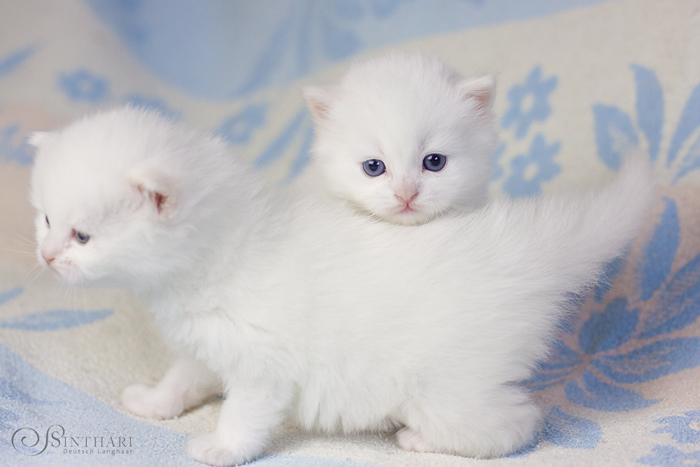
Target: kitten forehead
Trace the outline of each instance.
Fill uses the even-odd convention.
[[[50,141],[41,136],[35,140],[38,150],[32,177],[32,201],[37,208],[67,222],[74,221],[78,214],[86,218],[129,201],[134,194],[129,182],[129,174],[141,165],[149,164],[167,171],[178,170],[177,163],[171,156],[172,149],[186,145],[187,133],[173,132],[170,123],[152,113],[127,107],[84,118],[59,131],[51,133]]]
[[[415,108],[427,105],[434,106],[447,99],[453,100],[456,95],[457,84],[461,79],[459,75],[436,58],[427,58],[417,54],[412,55],[404,54],[391,54],[386,56],[355,65],[350,69],[341,82],[342,89],[354,98],[364,94],[366,102],[371,102],[377,99],[395,101],[396,105],[402,102],[409,104],[413,103]]]
[[[441,147],[450,144],[450,137],[467,130],[469,125],[478,124],[482,116],[474,112],[474,103],[467,100],[460,76],[436,58],[426,58],[419,55],[392,54],[353,66],[342,80],[336,100],[329,113],[332,120],[347,132],[357,134],[350,139],[363,139],[363,135],[374,135],[378,145],[387,153],[397,153],[405,158],[407,153],[419,157],[422,150],[430,150],[431,140],[438,140]]]

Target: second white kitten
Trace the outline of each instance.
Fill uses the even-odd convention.
[[[227,393],[215,432],[190,439],[187,454],[200,462],[221,466],[243,463],[263,453],[275,427],[289,416],[306,429],[353,431],[402,426],[396,441],[405,449],[487,458],[512,453],[532,441],[541,413],[519,382],[529,377],[536,362],[546,356],[550,338],[573,293],[581,292],[593,282],[606,262],[621,254],[644,222],[654,193],[648,162],[629,160],[613,183],[601,190],[535,200],[499,202],[466,216],[445,217],[420,226],[399,226],[358,215],[342,203],[287,197],[269,190],[217,139],[199,134],[145,111],[126,108],[83,119],[58,132],[35,135],[32,142],[39,148],[32,176],[32,201],[37,210],[36,218],[39,261],[70,283],[101,281],[130,287],[143,298],[167,341],[181,356],[157,386],[133,385],[123,392],[123,406],[141,417],[173,418],[219,391]]]
[[[492,156],[497,142],[492,105],[495,83],[491,76],[474,79],[464,79],[436,58],[394,53],[354,65],[337,86],[309,86],[303,90],[315,123],[316,139],[312,150],[313,163],[309,174],[305,174],[305,184],[324,186],[329,193],[378,218],[401,224],[421,224],[445,213],[481,207],[487,201],[487,185],[492,173]]]

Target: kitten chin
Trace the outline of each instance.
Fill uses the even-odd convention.
[[[332,195],[360,208],[372,217],[395,223],[412,225],[424,223],[443,215],[477,209],[486,203],[488,181],[492,173],[492,155],[497,143],[492,104],[495,87],[495,80],[489,76],[466,80],[436,58],[426,58],[417,54],[392,54],[354,65],[337,86],[306,86],[304,94],[315,125],[316,139],[312,148],[314,170],[299,183],[311,190],[322,188]]]
[[[140,293],[163,337],[181,356],[156,386],[136,384],[123,390],[122,405],[132,413],[155,420],[175,417],[224,391],[226,395],[215,432],[193,437],[186,451],[195,460],[214,465],[242,464],[261,455],[286,416],[309,430],[355,432],[402,424],[395,441],[404,449],[491,458],[512,453],[531,442],[540,424],[541,412],[518,382],[528,379],[537,361],[546,357],[553,331],[571,303],[570,294],[583,293],[600,274],[605,263],[623,253],[642,225],[653,198],[653,182],[648,161],[640,157],[626,161],[614,182],[600,190],[558,197],[498,202],[464,216],[445,217],[410,229],[358,215],[342,203],[267,187],[216,138],[202,135],[151,112],[127,107],[89,117],[33,141],[38,148],[32,175],[32,201],[38,212],[38,237],[47,259],[69,261],[87,277],[118,278]]]

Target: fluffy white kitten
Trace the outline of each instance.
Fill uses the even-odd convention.
[[[495,83],[491,76],[474,79],[464,79],[436,58],[395,53],[357,64],[350,69],[338,86],[306,86],[304,93],[315,124],[316,138],[312,151],[313,163],[305,183],[323,185],[329,193],[378,218],[401,224],[421,224],[450,211],[463,211],[484,205],[487,199],[487,185],[492,173],[492,158],[497,142],[492,105]]]
[[[36,134],[32,140],[38,149],[32,180],[32,201],[36,209],[40,261],[69,283],[102,281],[129,286],[143,297],[167,341],[182,355],[157,386],[134,385],[124,390],[123,405],[133,413],[150,418],[173,418],[223,389],[226,394],[216,431],[190,439],[187,454],[198,461],[221,466],[245,462],[263,453],[274,428],[288,415],[307,429],[352,431],[404,426],[397,434],[398,444],[406,449],[482,457],[506,455],[532,441],[541,413],[518,382],[528,378],[536,361],[545,357],[552,332],[566,308],[569,294],[583,291],[599,274],[604,263],[622,253],[642,224],[652,200],[653,185],[647,162],[630,160],[613,183],[600,190],[543,199],[499,202],[465,216],[445,217],[414,228],[372,220],[335,201],[293,197],[268,189],[215,138],[199,134],[147,111],[125,108],[82,119],[58,132]]]

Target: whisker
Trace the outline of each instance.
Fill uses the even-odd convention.
[[[31,275],[36,272],[28,285],[32,285],[32,284],[36,279],[43,271],[43,269],[39,263],[36,263],[32,268],[28,270],[24,277],[22,281],[26,282],[30,275]],[[37,268],[39,268],[38,272]]]
[[[25,256],[34,256],[36,252],[31,251],[19,250],[9,248],[1,247],[0,246],[0,250],[12,253],[16,253]]]

